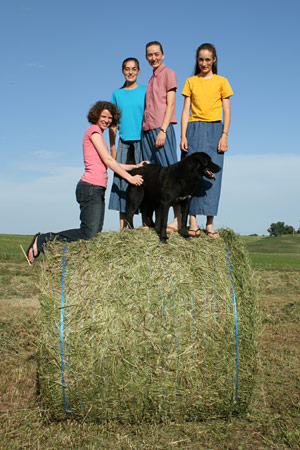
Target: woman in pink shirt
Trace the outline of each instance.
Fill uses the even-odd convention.
[[[86,240],[93,238],[102,230],[104,218],[105,204],[105,192],[107,185],[107,166],[122,177],[129,183],[139,186],[143,183],[143,178],[139,175],[132,176],[128,171],[140,166],[143,162],[137,165],[125,164],[119,164],[110,154],[103,137],[103,131],[111,126],[117,126],[120,118],[120,113],[116,106],[109,102],[98,101],[90,110],[88,114],[88,121],[92,124],[85,133],[83,140],[83,150],[85,171],[77,185],[76,192],[76,199],[80,206],[80,228],[63,231],[56,233],[47,233],[43,234],[37,233],[34,237],[26,253],[27,259],[30,264],[35,260],[44,249],[45,244],[53,239],[62,240],[69,242],[76,241],[81,239]]]

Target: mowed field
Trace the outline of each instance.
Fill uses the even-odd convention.
[[[36,400],[36,369],[35,344],[38,334],[39,301],[38,297],[39,261],[32,267],[28,266],[19,248],[20,243],[27,249],[31,236],[0,235],[0,346],[1,358],[0,381],[0,449],[161,449],[230,450],[300,449],[300,263],[300,235],[273,238],[249,236],[243,238],[258,280],[261,317],[261,330],[259,338],[256,383],[249,409],[245,415],[227,420],[217,419],[194,423],[183,422],[164,424],[148,424],[131,425],[111,422],[100,425],[71,422],[50,422],[45,411],[41,410]]]

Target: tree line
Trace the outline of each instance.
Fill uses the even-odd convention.
[[[271,236],[276,236],[290,234],[300,234],[300,224],[298,230],[295,230],[295,228],[293,226],[287,225],[286,226],[284,222],[279,221],[279,222],[271,224],[267,231],[270,235]]]

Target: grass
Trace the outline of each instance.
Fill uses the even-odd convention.
[[[300,270],[300,234],[293,235],[286,235],[275,237],[245,236],[244,235],[243,240],[249,252],[250,260],[254,268],[260,270],[283,270],[281,269],[290,270]]]
[[[32,270],[28,265],[20,248],[20,243],[26,251],[32,239],[32,236],[18,235],[6,235],[2,234],[0,237],[0,298],[27,298],[37,294],[38,290],[32,280]]]
[[[249,252],[272,253],[282,253],[286,254],[291,253],[300,253],[300,234],[293,235],[286,235],[274,237],[254,236],[244,236],[243,239],[248,248]]]
[[[300,270],[300,254],[286,253],[270,253],[254,252],[250,252],[250,260],[253,267],[259,270],[264,270],[262,269],[269,270]]]
[[[11,261],[24,261],[24,256],[19,246],[22,245],[25,251],[26,251],[31,241],[33,236],[20,235],[16,235],[0,234],[0,261],[6,260]]]
[[[6,240],[6,247],[11,249],[12,258],[1,258],[2,254],[8,251],[1,246],[3,241],[0,235],[0,273],[6,276],[6,290],[1,290],[0,299],[0,344],[1,360],[0,383],[0,434],[1,450],[34,449],[123,449],[162,450],[177,449],[200,450],[274,450],[299,449],[300,435],[299,427],[300,417],[300,376],[299,372],[300,352],[300,271],[294,270],[266,270],[262,268],[255,273],[259,280],[259,298],[262,320],[262,330],[259,342],[259,347],[256,386],[249,409],[246,415],[227,420],[210,420],[197,423],[180,421],[167,424],[145,424],[131,425],[114,422],[98,425],[70,422],[50,422],[36,401],[36,368],[34,340],[38,334],[37,320],[39,309],[36,286],[39,264],[29,267],[21,254],[19,259],[13,248],[19,241],[30,242],[31,237],[13,237],[13,244]]]

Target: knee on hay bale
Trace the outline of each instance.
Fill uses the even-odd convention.
[[[41,271],[41,331],[38,346],[40,398],[42,405],[48,409],[52,418],[58,420],[68,418],[91,421],[118,420],[124,422],[174,420],[201,420],[207,418],[228,416],[245,410],[249,402],[254,382],[257,315],[255,284],[249,262],[240,239],[232,231],[222,230],[222,239],[215,240],[205,236],[187,241],[172,233],[167,245],[160,244],[156,233],[139,230],[126,230],[121,233],[103,233],[93,240],[64,245],[57,242],[49,246]]]

